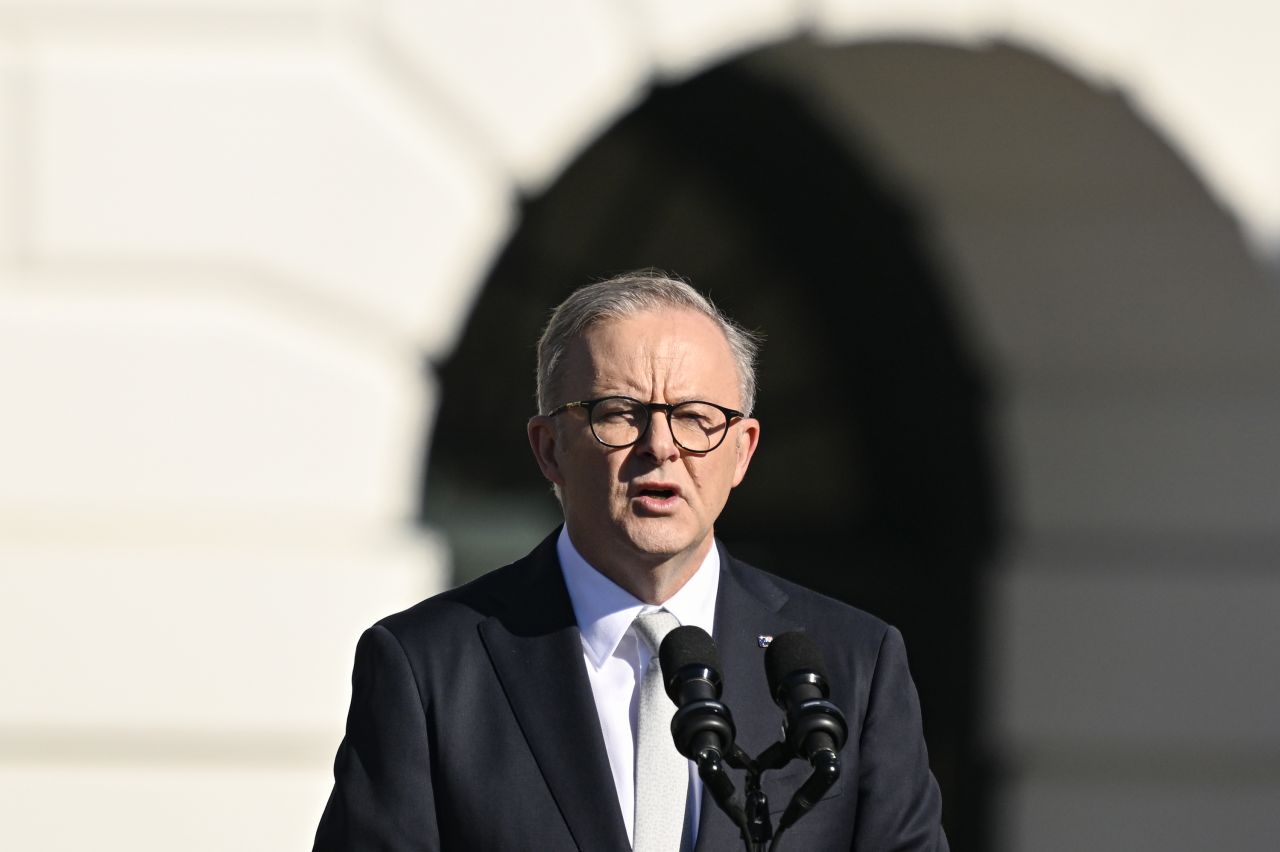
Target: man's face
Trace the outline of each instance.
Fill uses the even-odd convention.
[[[545,476],[559,486],[568,529],[576,547],[593,565],[648,567],[668,562],[694,569],[711,546],[713,525],[726,503],[730,490],[743,479],[759,438],[759,422],[749,417],[732,423],[723,444],[707,454],[692,454],[676,446],[665,413],[652,413],[648,430],[634,446],[609,448],[594,440],[585,409],[572,409],[553,418],[535,417],[530,423],[530,440]],[[554,404],[618,395],[649,402],[709,401],[732,409],[741,407],[740,379],[728,344],[720,330],[707,316],[671,307],[598,323],[569,348],[562,368],[561,396]]]

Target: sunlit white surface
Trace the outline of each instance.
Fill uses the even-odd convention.
[[[626,4],[573,0],[547,0],[537,3],[513,3],[497,0],[460,3],[387,0],[380,4],[379,29],[387,43],[430,93],[475,126],[477,142],[496,151],[500,161],[529,191],[541,187],[608,121],[639,96],[649,70],[645,46],[633,30]]]
[[[219,44],[144,45],[122,53],[109,44],[68,41],[41,47],[29,72],[35,103],[31,148],[34,251],[56,260],[79,260],[101,265],[181,260],[247,270],[334,304],[334,309],[424,341],[446,337],[459,322],[468,289],[458,275],[474,276],[487,248],[504,230],[508,207],[506,182],[486,172],[444,125],[431,123],[429,110],[409,111],[378,90],[376,76],[340,52],[330,55],[295,45],[230,47]]]
[[[269,529],[226,527],[126,539],[69,524],[56,542],[45,537],[0,543],[0,641],[11,651],[0,657],[0,676],[7,685],[0,709],[0,767],[16,746],[3,741],[5,732],[28,729],[49,739],[49,757],[61,757],[57,732],[63,729],[84,740],[87,756],[109,748],[94,741],[117,732],[139,741],[115,759],[148,759],[159,747],[145,745],[154,736],[260,735],[275,731],[283,737],[311,735],[312,745],[327,753],[336,748],[350,694],[348,677],[355,644],[362,630],[382,616],[411,605],[440,587],[445,554],[431,539],[407,532],[357,535],[318,530],[309,542]]]
[[[16,190],[13,184],[17,178],[19,150],[16,146],[20,124],[16,81],[20,79],[21,68],[15,47],[0,27],[0,270],[9,261],[15,249],[15,236],[19,224],[16,216],[18,199],[14,197]],[[0,291],[4,288],[4,273],[0,271]]]
[[[328,783],[315,767],[136,767],[28,766],[0,766],[0,816],[8,846],[16,852],[67,852],[85,849],[112,850],[182,850],[186,852],[277,852],[310,848],[317,820],[326,800]]]
[[[677,0],[636,0],[634,13],[637,28],[652,47],[652,57],[666,77],[679,78],[718,61],[727,61],[733,54],[788,37],[800,27],[796,3],[791,0],[704,0],[694,3]]]
[[[67,290],[55,295],[32,294],[29,286],[0,302],[0,380],[6,411],[0,432],[0,513],[200,514],[252,518],[264,512],[291,512],[354,519],[411,517],[415,498],[415,471],[408,463],[423,439],[427,414],[425,386],[413,362],[388,362],[382,352],[337,346],[327,328],[308,325],[304,312],[274,316],[230,288],[227,294],[186,295],[178,284],[171,292],[115,293]]]

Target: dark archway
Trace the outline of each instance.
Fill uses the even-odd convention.
[[[459,347],[440,368],[443,396],[424,485],[423,515],[450,536],[461,580],[527,551],[559,516],[524,444],[524,422],[533,411],[533,345],[550,308],[574,287],[598,276],[652,264],[687,277],[738,320],[766,334],[757,414],[764,424],[762,450],[716,529],[737,556],[859,606],[897,625],[905,634],[921,696],[934,769],[943,787],[947,829],[956,851],[988,849],[987,797],[989,772],[977,738],[983,668],[977,645],[981,616],[980,579],[998,538],[996,480],[985,417],[987,388],[908,205],[884,188],[872,164],[854,155],[812,116],[800,95],[755,76],[739,62],[675,86],[660,88],[581,156],[548,191],[525,203],[521,224],[489,275]]]

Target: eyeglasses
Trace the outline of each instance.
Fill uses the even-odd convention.
[[[745,417],[745,413],[705,401],[688,401],[674,404],[640,401],[626,396],[610,396],[596,399],[565,403],[548,413],[548,418],[572,409],[586,409],[593,435],[599,443],[612,448],[623,448],[635,445],[644,435],[650,426],[652,411],[666,412],[674,442],[683,450],[699,454],[711,452],[723,443],[732,420]]]

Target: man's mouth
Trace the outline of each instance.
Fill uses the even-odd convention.
[[[632,489],[632,496],[642,504],[654,510],[666,510],[674,507],[681,495],[680,487],[674,483],[664,482],[637,483]]]
[[[669,489],[642,489],[639,496],[652,497],[665,500],[676,496],[676,491]]]

